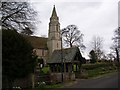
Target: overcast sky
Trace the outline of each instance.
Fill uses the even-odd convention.
[[[53,5],[55,5],[57,14],[59,18],[60,26],[61,29],[71,24],[77,25],[79,29],[84,35],[84,43],[87,48],[86,49],[85,57],[87,55],[91,48],[88,47],[90,47],[90,43],[92,39],[92,37],[96,35],[97,36],[103,37],[104,41],[104,45],[103,47],[105,50],[105,52],[109,52],[110,51],[109,47],[111,46],[112,42],[111,38],[113,37],[113,33],[114,31],[118,26],[118,1],[120,0],[67,0],[69,1],[61,0],[45,0],[43,1],[31,0],[33,7],[37,10],[38,14],[37,20],[42,22],[40,23],[38,23],[36,33],[35,31],[35,35],[39,36],[43,36],[44,34],[47,38],[48,34],[48,26],[50,17],[52,13]]]

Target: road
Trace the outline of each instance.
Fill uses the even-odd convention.
[[[2,89],[2,64],[0,67],[0,90]],[[1,65],[1,61],[0,63]]]
[[[97,78],[89,79],[83,79],[76,81],[78,82],[74,84],[69,86],[65,86],[65,88],[118,88],[118,73],[112,73],[114,74],[109,74],[109,75]]]

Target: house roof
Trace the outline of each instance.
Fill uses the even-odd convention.
[[[47,49],[47,40],[48,38],[41,37],[33,36],[29,36],[25,35],[24,37],[30,42],[33,47],[33,48],[38,49]]]
[[[68,48],[61,50],[54,50],[54,52],[53,52],[51,57],[47,62],[48,64],[57,63],[61,63],[63,60],[65,63],[69,63],[77,61],[75,59],[76,55],[79,55],[78,58],[79,56],[79,59],[83,58],[80,52],[78,47],[71,47],[73,48]]]

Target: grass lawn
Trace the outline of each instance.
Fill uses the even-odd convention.
[[[98,76],[110,73],[115,72],[117,72],[117,68],[114,64],[110,63],[106,64],[108,63],[98,63],[94,64],[86,64],[82,66],[82,70],[83,68],[84,70],[81,74],[81,78],[87,78],[85,79]]]
[[[98,68],[97,68],[93,70],[88,70],[87,72],[88,74],[88,78],[93,77],[99,76],[105,74],[110,73],[118,71],[114,69],[110,70],[106,68],[100,68],[102,67]]]
[[[59,88],[64,86],[64,84],[60,83],[58,84],[47,85],[43,85],[36,87],[38,88],[31,89],[34,90],[50,90],[55,88]]]

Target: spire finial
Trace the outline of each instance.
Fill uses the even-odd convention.
[[[52,13],[52,16],[50,17],[57,17],[55,6],[55,3],[54,5]]]

